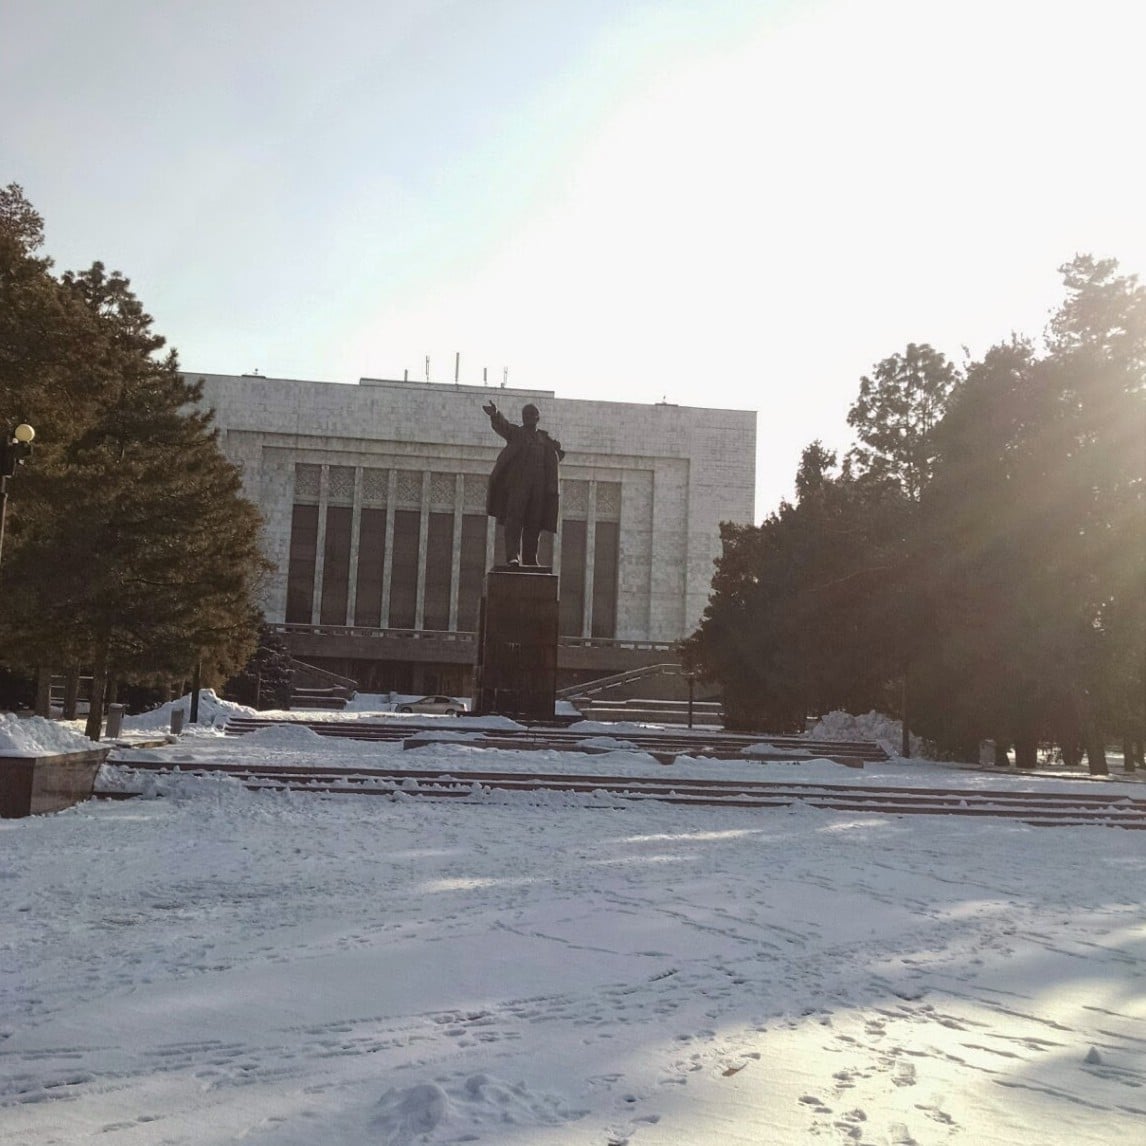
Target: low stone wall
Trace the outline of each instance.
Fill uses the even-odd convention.
[[[58,811],[91,798],[99,769],[110,751],[111,747],[31,757],[27,756],[0,755],[0,818],[16,818]]]

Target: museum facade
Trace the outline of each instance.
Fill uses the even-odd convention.
[[[283,632],[295,657],[355,680],[363,691],[470,693],[479,605],[486,571],[501,559],[499,531],[485,513],[486,482],[502,444],[481,407],[492,399],[510,421],[518,422],[525,402],[539,406],[542,426],[562,447],[558,533],[543,535],[539,559],[560,575],[558,684],[569,684],[672,659],[672,643],[694,631],[708,599],[721,522],[754,520],[755,412],[556,398],[550,391],[366,379],[356,385],[186,372],[187,379],[202,382],[204,405],[214,409],[222,450],[242,471],[245,493],[264,515],[263,549],[273,566],[263,601],[266,618]]]

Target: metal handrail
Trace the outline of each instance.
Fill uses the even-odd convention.
[[[301,634],[323,636],[351,636],[371,639],[392,638],[414,640],[438,640],[473,643],[478,635],[471,631],[413,629],[386,627],[298,623],[272,623],[271,628],[280,635]],[[638,639],[572,636],[561,635],[558,643],[566,647],[609,648],[660,651],[670,651],[675,647],[673,642],[662,642]]]
[[[671,662],[644,666],[561,689],[556,694],[557,698],[565,699],[573,697],[587,697],[616,685],[627,683],[653,675],[683,675],[683,670],[678,663]]]

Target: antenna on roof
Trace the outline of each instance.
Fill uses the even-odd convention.
[[[459,382],[460,362],[460,351],[457,351],[455,357],[455,386],[457,386]]]
[[[505,388],[507,384],[508,374],[508,367],[503,367],[503,380],[501,384],[501,388]]]
[[[426,354],[425,359],[425,374],[426,382],[429,383],[430,381],[430,356]]]
[[[488,368],[483,366],[483,385],[488,385]]]

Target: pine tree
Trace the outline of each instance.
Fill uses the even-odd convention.
[[[848,415],[848,424],[854,428],[860,443],[849,453],[856,473],[895,483],[910,502],[918,502],[932,474],[935,457],[934,431],[943,414],[949,395],[958,378],[954,365],[929,345],[911,343],[903,355],[897,354],[878,362],[871,376],[862,377],[859,394]]]
[[[733,726],[802,731],[806,714],[847,707],[854,711],[888,707],[888,681],[897,675],[900,658],[894,595],[896,570],[886,564],[886,555],[902,530],[903,498],[888,483],[860,482],[847,469],[835,475],[836,456],[816,441],[805,449],[796,479],[797,503],[784,502],[760,527],[722,525],[724,548],[713,582],[713,592],[700,626],[685,645],[685,653],[706,678],[721,682],[727,723]]]
[[[1073,762],[1085,746],[1092,772],[1106,772],[1104,742],[1109,729],[1136,743],[1142,738],[1146,644],[1146,448],[1146,294],[1133,277],[1118,276],[1115,263],[1081,256],[1062,268],[1068,296],[1051,322],[1043,351],[1020,339],[994,348],[969,370],[934,438],[939,452],[935,478],[923,503],[933,550],[932,577],[941,584],[939,638],[926,669],[926,717],[933,733],[947,738],[984,733],[1015,744],[1017,761],[1033,766],[1039,740],[1054,739]]]
[[[202,663],[207,681],[227,679],[249,657],[257,632],[259,579],[266,566],[258,550],[260,520],[254,507],[241,496],[240,474],[220,453],[210,414],[198,408],[200,389],[181,378],[174,352],[168,352],[126,278],[96,263],[90,270],[37,285],[67,313],[79,313],[89,325],[84,358],[84,416],[71,425],[50,422],[43,453],[23,476],[18,544],[5,564],[0,626],[14,667],[85,665],[93,672],[92,716],[87,734],[97,736],[104,684],[111,676],[138,681],[185,676]],[[51,362],[51,327],[27,333],[15,323],[26,347],[35,347],[42,361]],[[28,387],[27,402],[48,387]],[[69,348],[70,329],[61,339],[63,351]]]
[[[9,431],[22,421],[33,425],[38,433],[37,452],[52,453],[52,443],[84,424],[92,409],[91,390],[87,374],[88,352],[98,332],[95,317],[51,272],[51,260],[37,254],[44,240],[42,219],[26,199],[20,186],[14,183],[0,189],[0,429]],[[14,497],[10,510],[13,526],[19,520],[19,499]]]
[[[226,683],[223,694],[227,699],[259,709],[284,709],[289,707],[293,681],[293,663],[286,643],[272,627],[264,623],[261,627],[258,647],[243,669]]]

